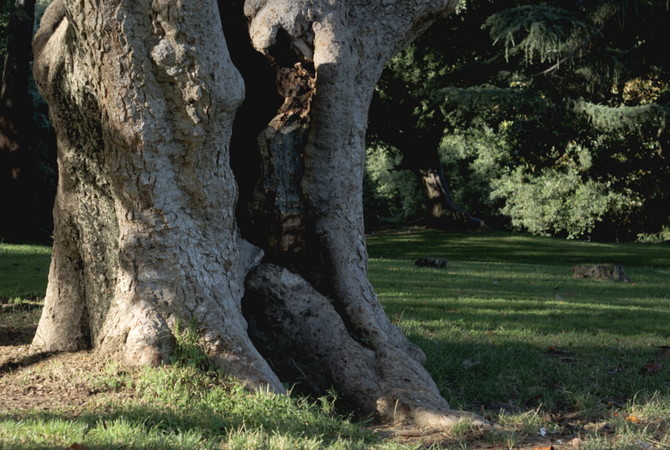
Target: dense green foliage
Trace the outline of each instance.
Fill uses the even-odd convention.
[[[397,169],[411,169],[418,159],[424,165],[436,151],[445,167],[456,201],[494,226],[509,226],[537,233],[577,238],[591,235],[599,239],[631,239],[642,233],[657,233],[670,223],[668,133],[666,122],[670,104],[669,57],[657,44],[670,40],[668,5],[661,1],[616,2],[532,2],[510,1],[468,1],[459,15],[436,24],[414,44],[391,61],[379,85],[369,129],[376,147],[387,148],[386,154],[371,152],[373,168],[400,158]],[[391,192],[398,175],[387,179],[377,174],[369,178],[371,190]],[[423,213],[419,207],[406,216],[418,217]],[[376,216],[394,221],[382,211]]]
[[[378,225],[382,222],[395,225],[406,224],[417,219],[423,208],[423,199],[421,193],[421,188],[417,179],[413,174],[406,170],[396,170],[397,166],[401,163],[402,155],[385,146],[370,146],[366,152],[366,163],[364,183],[365,221],[367,225]]]

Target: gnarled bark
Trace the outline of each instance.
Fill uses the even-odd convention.
[[[365,128],[372,91],[386,60],[436,18],[453,10],[454,1],[247,1],[244,10],[250,20],[251,42],[274,63],[284,104],[259,137],[260,169],[245,167],[244,158],[238,159],[236,177],[243,180],[247,169],[260,175],[257,185],[241,197],[252,200],[236,210],[244,215],[242,232],[257,246],[239,238],[235,214],[236,184],[231,171],[228,151],[235,111],[243,96],[242,80],[230,61],[215,0],[85,0],[54,0],[35,39],[36,79],[50,104],[51,116],[58,134],[60,174],[53,259],[45,307],[34,344],[50,350],[71,350],[85,346],[121,349],[129,360],[142,364],[167,362],[173,343],[172,331],[179,322],[196,323],[208,352],[218,367],[253,386],[265,386],[282,393],[280,379],[295,382],[295,367],[308,367],[301,384],[316,393],[334,385],[357,409],[390,420],[442,426],[458,420],[421,364],[425,355],[388,320],[367,278],[362,203]],[[260,264],[261,246],[270,264]],[[253,325],[249,331],[241,305]],[[245,277],[249,293],[242,301]]]
[[[155,364],[168,361],[172,343],[172,330],[178,322],[197,322],[210,356],[224,369],[253,385],[267,385],[280,392],[284,388],[249,340],[240,307],[244,276],[259,254],[248,244],[239,245],[234,215],[236,187],[228,162],[228,147],[235,109],[243,97],[243,82],[229,59],[215,1],[191,2],[188,8],[164,1],[104,2],[55,1],[48,9],[35,40],[35,76],[50,105],[50,114],[57,132],[59,152],[59,186],[55,213],[54,252],[45,306],[34,344],[49,350],[72,350],[88,344],[104,348],[121,348],[130,362]]]
[[[285,151],[264,152],[268,155],[285,155],[286,148],[302,155],[300,170],[279,162],[280,157],[273,157],[274,171],[261,182],[280,185],[285,197],[296,201],[274,203],[275,214],[287,216],[297,209],[300,213],[300,245],[291,247],[276,245],[271,249],[281,255],[276,260],[298,270],[319,292],[280,294],[283,277],[275,274],[274,284],[266,269],[262,282],[251,277],[252,291],[258,296],[275,299],[263,313],[257,314],[257,323],[292,323],[275,331],[270,339],[256,339],[263,352],[273,361],[276,344],[293,329],[308,336],[321,330],[323,340],[343,343],[344,328],[359,343],[360,349],[320,347],[304,336],[294,340],[285,348],[299,348],[292,361],[309,359],[308,368],[321,367],[338,389],[359,402],[358,406],[369,411],[373,402],[379,414],[386,419],[409,420],[426,425],[450,423],[455,417],[421,364],[425,356],[387,318],[367,278],[367,257],[364,243],[362,189],[367,115],[374,87],[388,58],[413,38],[434,19],[456,6],[447,2],[344,2],[269,1],[247,2],[245,11],[251,19],[250,32],[255,47],[272,58],[287,51],[283,46],[290,45],[302,61],[285,70],[302,71],[305,64],[314,65],[313,88],[296,103],[296,95],[285,95],[285,104],[294,106],[290,114],[281,112],[261,138],[261,148],[269,140]],[[312,298],[322,295],[333,300],[332,312],[344,325],[334,337],[313,325],[278,318],[278,310],[291,317],[312,316],[316,310],[287,313],[295,304],[286,300],[277,308],[277,298],[299,298],[303,295]],[[307,136],[304,146],[294,140],[286,144],[285,137],[296,132],[295,122],[300,118],[302,122],[300,137]],[[337,361],[355,365],[347,377]],[[291,174],[301,173],[300,185],[291,182]],[[311,355],[323,355],[334,352],[330,359],[311,359]],[[354,386],[353,379],[366,379],[364,386]],[[322,299],[319,316],[325,315],[326,303]],[[276,286],[274,297],[269,291],[271,284]],[[257,301],[256,310],[262,309],[263,301]],[[273,229],[267,229],[265,234],[272,235]]]
[[[383,338],[388,340],[380,345],[381,337],[371,345],[359,341],[348,330],[341,314],[331,302],[303,278],[279,266],[264,264],[253,269],[246,282],[249,292],[247,308],[255,310],[249,314],[257,320],[252,321],[255,340],[270,355],[281,355],[281,358],[270,358],[276,370],[289,376],[302,387],[316,393],[323,393],[334,386],[339,395],[353,410],[368,414],[374,412],[385,421],[431,427],[447,427],[465,417],[480,425],[485,423],[471,414],[450,410],[430,376],[417,361],[393,346],[391,335]]]

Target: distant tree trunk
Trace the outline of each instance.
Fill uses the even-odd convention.
[[[122,350],[128,360],[145,365],[167,362],[174,343],[173,334],[176,323],[195,323],[213,363],[251,386],[266,386],[283,393],[281,380],[298,381],[308,390],[321,393],[333,385],[356,410],[378,414],[383,420],[447,426],[462,415],[450,409],[421,363],[423,355],[387,318],[367,278],[362,207],[364,140],[370,96],[386,60],[437,17],[454,10],[451,1],[373,2],[247,1],[244,6],[254,47],[275,61],[283,105],[259,137],[258,167],[250,166],[255,159],[238,158],[236,176],[258,178],[246,208],[237,208],[252,244],[238,236],[235,206],[237,191],[228,157],[234,114],[244,95],[243,79],[231,63],[215,1],[100,0],[96,1],[55,0],[47,11],[35,40],[35,76],[49,103],[58,138],[60,179],[55,215],[55,243],[45,308],[33,343],[48,350],[72,350],[90,345],[105,350]],[[250,117],[243,126],[256,127],[261,117]],[[262,264],[260,246],[268,255]],[[295,380],[297,366],[303,379]]]
[[[480,229],[486,226],[484,221],[474,216],[455,202],[449,185],[449,181],[446,175],[438,154],[438,148],[442,136],[441,132],[433,137],[419,137],[418,133],[408,132],[406,138],[416,137],[412,145],[408,143],[400,144],[403,157],[399,168],[409,170],[416,176],[421,185],[427,211],[426,218],[426,223],[430,226],[449,229],[470,228]],[[436,125],[433,130],[441,131],[440,127]]]
[[[433,166],[425,166],[414,171],[415,174],[421,181],[422,186],[428,212],[428,224],[442,228],[472,228],[481,229],[485,227],[484,221],[474,216],[454,202],[451,190],[448,181],[441,163],[438,163]]]
[[[429,124],[417,123],[415,110],[419,105],[406,102],[398,102],[397,99],[384,100],[377,95],[372,98],[371,111],[371,132],[373,139],[394,146],[402,155],[402,160],[396,169],[412,171],[421,187],[426,209],[425,223],[429,226],[448,229],[461,228],[484,228],[484,221],[474,216],[455,202],[438,152],[444,133],[444,125],[435,119]],[[396,80],[390,80],[397,85],[390,89],[402,89]]]
[[[0,208],[6,218],[0,224],[0,234],[23,235],[22,231],[29,223],[30,212],[24,206],[30,203],[30,184],[35,175],[27,164],[27,150],[31,143],[30,138],[32,131],[32,103],[28,91],[30,65],[32,58],[31,43],[34,15],[35,0],[9,0],[0,2],[0,11],[7,8],[10,12],[6,32],[7,39],[3,57],[0,78],[0,191],[3,195],[3,204]]]

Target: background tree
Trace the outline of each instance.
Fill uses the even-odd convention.
[[[437,23],[412,46],[393,60],[383,78],[375,101],[391,112],[383,123],[371,125],[379,139],[391,144],[407,160],[437,160],[445,164],[456,202],[494,226],[509,224],[536,233],[576,237],[587,235],[607,239],[635,237],[639,232],[656,232],[668,224],[668,198],[663,179],[667,176],[668,162],[662,148],[667,147],[666,117],[668,100],[668,56],[656,50],[655,43],[667,40],[668,6],[663,2],[496,2],[468,2],[457,20]],[[437,146],[411,145],[436,128],[445,130]],[[384,131],[391,125],[396,138]],[[396,139],[401,134],[407,145]],[[431,152],[430,157],[416,155]]]
[[[31,56],[31,41],[32,35],[35,0],[8,1],[2,0],[0,4],[0,56],[2,56],[2,69],[0,81],[0,147],[3,157],[13,159],[10,170],[10,178],[18,179],[21,165],[17,160],[20,154],[19,149],[26,146],[25,140],[28,134],[24,131],[31,116],[31,103],[28,93],[28,86]],[[4,174],[3,178],[9,174]]]
[[[173,330],[180,324],[194,324],[213,363],[249,385],[284,392],[282,381],[297,382],[301,390],[321,393],[333,385],[354,410],[378,414],[382,419],[429,425],[451,425],[462,414],[452,411],[421,364],[424,355],[387,319],[367,278],[363,223],[362,190],[367,114],[374,87],[386,61],[438,18],[453,11],[455,4],[449,1],[373,2],[248,1],[220,11],[213,0],[192,1],[106,0],[93,1],[55,0],[46,11],[34,41],[36,80],[48,101],[58,141],[59,181],[55,210],[54,246],[46,300],[34,344],[46,350],[72,350],[92,346],[103,351],[120,351],[131,363],[156,364],[168,361],[174,345]],[[222,25],[248,20],[252,46],[272,60],[284,102],[268,125],[260,115],[238,125],[261,129],[256,158],[237,157],[237,180],[254,179],[250,202],[239,233],[236,217],[237,186],[229,162],[229,153],[256,152],[256,148],[229,148],[235,111],[245,95],[243,81],[230,59]],[[236,40],[239,27],[230,30],[228,43],[243,55],[250,39]],[[260,169],[247,165],[260,160]]]
[[[31,45],[36,4],[35,0],[1,0],[0,5],[0,59],[2,63],[0,77],[0,191],[3,195],[3,219],[0,223],[0,235],[2,238],[47,241],[51,234],[51,207],[55,190],[55,157],[50,129],[34,87],[30,71],[32,59]]]

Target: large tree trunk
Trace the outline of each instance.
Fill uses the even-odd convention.
[[[282,385],[248,338],[240,304],[245,274],[261,253],[237,238],[234,214],[236,187],[228,162],[228,144],[235,110],[244,92],[241,78],[229,59],[216,4],[212,1],[190,2],[188,9],[172,3],[146,0],[86,2],[56,0],[48,9],[35,40],[35,76],[50,105],[50,115],[58,136],[59,182],[55,212],[54,249],[45,306],[34,343],[48,350],[73,350],[88,345],[111,349],[122,348],[127,359],[140,364],[167,362],[172,345],[172,329],[179,323],[197,322],[211,357],[224,369],[255,386],[268,385],[281,392]]]
[[[284,104],[259,138],[259,169],[238,158],[237,178],[260,173],[259,182],[246,195],[251,203],[238,209],[252,245],[239,237],[235,218],[236,184],[230,169],[228,149],[235,111],[243,96],[242,80],[230,61],[215,1],[125,0],[55,0],[46,13],[35,41],[35,77],[48,100],[59,143],[59,175],[54,252],[45,307],[34,344],[50,350],[72,350],[89,345],[102,349],[121,349],[128,360],[142,364],[167,363],[173,344],[173,331],[177,323],[196,323],[211,359],[230,374],[254,386],[266,386],[283,393],[281,381],[301,381],[306,390],[319,393],[334,385],[358,411],[378,413],[384,420],[409,421],[422,425],[449,425],[461,416],[450,408],[421,364],[424,355],[388,320],[366,276],[367,259],[363,231],[362,190],[365,125],[372,91],[386,60],[437,17],[453,10],[454,1],[374,2],[246,1],[253,46],[274,61]],[[303,379],[296,380],[296,364],[305,368]],[[260,246],[268,255],[262,265]],[[242,303],[245,277],[247,294]]]

